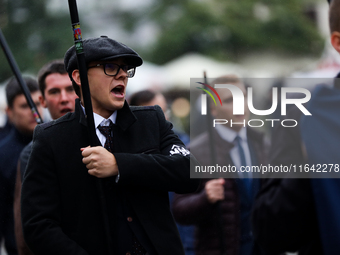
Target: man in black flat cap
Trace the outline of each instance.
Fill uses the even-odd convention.
[[[142,65],[142,59],[137,53],[128,47],[109,38],[103,37],[84,40],[83,43],[95,123],[99,146],[90,147],[83,104],[83,97],[80,89],[81,85],[74,46],[67,51],[64,59],[65,66],[80,100],[76,101],[75,113],[69,113],[60,119],[38,126],[35,131],[32,151],[24,178],[22,190],[22,219],[25,240],[35,255],[65,255],[146,254],[150,255],[159,254],[163,255],[184,254],[178,233],[169,208],[168,191],[181,193],[194,192],[198,185],[198,181],[190,178],[190,154],[183,144],[173,132],[171,123],[166,121],[161,108],[157,106],[145,107],[130,107],[125,100],[125,95],[128,78],[133,78],[136,67]],[[99,179],[102,183],[106,208],[103,215],[103,208],[96,183]],[[102,219],[107,217],[107,223]]]

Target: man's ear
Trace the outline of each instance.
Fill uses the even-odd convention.
[[[73,70],[72,74],[72,78],[75,83],[79,86],[81,86],[80,75],[79,71],[80,70],[77,69]]]
[[[9,107],[7,106],[5,110],[10,122],[13,122],[13,110]]]
[[[216,116],[217,112],[216,113],[216,108],[214,104],[210,104],[209,106],[211,115],[214,117]]]
[[[45,99],[44,96],[40,95],[39,97],[39,101],[41,105],[45,108],[47,108],[47,104]]]
[[[340,32],[334,31],[333,33],[332,31],[331,38],[331,43],[335,50],[339,53],[340,53]]]

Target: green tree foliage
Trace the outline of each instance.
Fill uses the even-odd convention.
[[[0,26],[8,44],[21,71],[36,74],[39,69],[48,61],[57,58],[63,58],[66,51],[73,43],[72,31],[70,17],[66,12],[57,15],[48,13],[45,0],[0,0]],[[0,83],[13,75],[8,63],[3,52],[0,52]]]
[[[138,48],[138,41],[130,44],[141,53],[146,60],[156,63],[161,64],[188,52],[198,52],[222,60],[236,60],[240,56],[256,51],[271,50],[297,55],[320,54],[324,43],[317,31],[316,26],[304,13],[308,5],[317,0],[243,0],[236,1],[215,0],[151,0],[144,7],[119,10],[117,6],[117,1],[108,2],[106,13],[109,9],[115,22],[122,24],[125,29],[133,34],[144,24],[152,24],[156,29],[156,38],[151,45]],[[48,0],[0,0],[0,26],[12,51],[21,71],[26,72],[36,73],[43,64],[54,58],[62,58],[65,52],[73,43],[69,12],[63,12],[51,14],[46,8]],[[13,75],[3,54],[0,53],[0,83]],[[86,34],[86,23],[81,22],[83,34]]]
[[[288,0],[242,0],[236,1],[214,0],[155,0],[153,5],[138,11],[134,9],[123,13],[122,18],[127,29],[134,31],[140,23],[148,19],[157,25],[159,33],[156,41],[144,54],[150,61],[161,64],[188,52],[197,52],[221,59],[234,59],[243,54],[260,50],[270,50],[303,55],[318,54],[322,51],[324,42],[312,20],[305,15],[303,10],[314,1]]]

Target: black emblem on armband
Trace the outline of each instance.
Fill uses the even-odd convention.
[[[185,147],[182,147],[177,145],[173,145],[170,151],[170,156],[177,154],[182,154],[180,155],[186,156],[190,154],[190,150],[189,152]]]

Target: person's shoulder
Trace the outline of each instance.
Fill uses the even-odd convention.
[[[2,139],[0,141],[0,149],[3,145],[4,147],[4,143],[5,144],[8,142],[10,134],[6,134],[8,135],[6,136]]]
[[[21,156],[22,154],[29,155],[32,149],[33,142],[31,140],[31,142],[27,144],[21,152]]]
[[[130,106],[130,109],[133,114],[137,117],[137,119],[148,117],[155,117],[166,120],[165,119],[164,114],[160,106],[156,105],[152,106]]]
[[[153,112],[157,110],[157,106],[159,109],[160,107],[156,105],[154,106],[130,106],[130,110],[135,113],[136,112]]]
[[[191,149],[201,148],[205,147],[202,145],[206,145],[209,138],[209,133],[207,132],[203,132],[205,133],[202,133],[196,137],[190,142],[188,147]]]
[[[258,142],[263,142],[263,141],[265,137],[264,133],[260,131],[259,132],[256,128],[248,127],[247,128],[247,135],[249,139],[254,140]]]
[[[54,127],[58,127],[63,124],[68,123],[75,119],[74,113],[73,113],[70,112],[65,115],[55,120],[52,120],[48,122],[38,125],[39,129],[45,130]]]
[[[9,145],[13,144],[13,140],[15,140],[15,131],[13,128],[7,135],[7,136],[3,138],[0,142],[0,148],[4,148],[8,146]]]
[[[21,152],[20,154],[20,158],[19,156],[21,162],[27,162],[31,153],[32,149],[32,145],[33,145],[32,141],[28,144],[27,144]]]
[[[12,156],[16,156],[16,154],[20,153],[21,150],[23,145],[22,146],[22,141],[23,140],[18,137],[18,131],[14,128],[0,143],[0,162],[9,162],[13,160]]]

